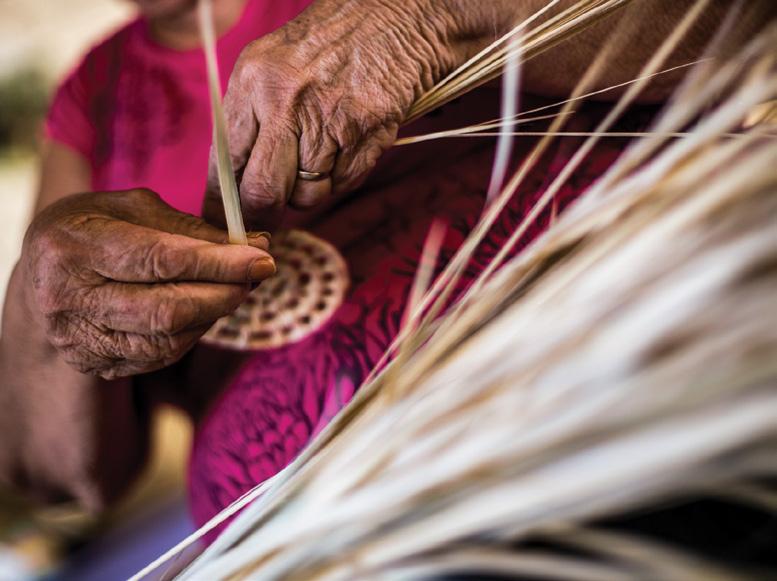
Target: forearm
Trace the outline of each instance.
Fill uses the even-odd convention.
[[[603,17],[562,43],[543,52],[525,62],[523,69],[523,86],[526,91],[548,96],[567,96],[609,41],[619,44],[607,55],[607,62],[592,88],[608,87],[637,77],[640,70],[677,25],[693,4],[692,0],[655,0],[649,2],[635,1]],[[470,0],[417,0],[410,6],[419,11],[419,17],[434,24],[444,72],[449,72],[505,33],[546,6],[548,0],[496,0],[488,2],[474,2]],[[698,59],[730,7],[731,1],[711,2],[675,50],[666,66],[688,63]],[[642,96],[644,100],[663,99],[682,76],[681,72],[659,78]],[[557,6],[536,18],[526,30],[540,26],[554,15],[575,4],[577,0],[562,0]],[[737,24],[741,32],[754,27],[756,8],[751,6],[750,18],[740,18]],[[616,97],[618,92],[603,95],[607,99]],[[624,32],[619,38],[615,32],[619,30]]]
[[[47,502],[74,499],[87,508],[96,511],[125,489],[144,463],[147,445],[147,413],[139,407],[130,380],[108,382],[78,372],[65,362],[47,339],[38,316],[34,312],[31,289],[25,286],[21,265],[17,266],[10,280],[3,312],[3,327],[0,339],[0,485],[16,488],[22,493]],[[42,147],[40,190],[35,206],[36,215],[44,208],[76,192],[88,190],[90,182],[89,166],[86,160],[70,148],[54,141],[45,141]]]
[[[64,362],[46,339],[27,303],[18,266],[10,281],[3,318],[3,334],[0,340],[0,428],[0,483],[49,502],[75,499],[90,510],[99,510],[124,489],[144,463],[147,449],[147,413],[135,398],[130,380],[108,382],[77,372]]]

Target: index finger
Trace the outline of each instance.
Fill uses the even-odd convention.
[[[261,281],[275,274],[275,263],[271,255],[264,250],[251,246],[219,244],[130,224],[123,224],[116,229],[107,231],[95,241],[94,248],[98,249],[91,257],[91,268],[106,279],[123,282],[140,283],[190,281],[242,284]],[[121,247],[117,250],[116,240],[121,240]]]

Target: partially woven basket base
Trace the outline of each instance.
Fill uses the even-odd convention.
[[[276,275],[260,284],[234,313],[217,321],[202,338],[204,342],[235,350],[255,350],[275,348],[298,341],[308,336],[323,326],[342,303],[349,285],[349,273],[345,260],[331,244],[304,231],[290,230],[273,236],[271,252],[275,258],[277,269]]]

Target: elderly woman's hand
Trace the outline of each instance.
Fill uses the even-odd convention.
[[[150,371],[173,363],[188,350],[216,319],[234,310],[247,295],[249,283],[261,281],[274,273],[275,263],[267,252],[268,240],[260,234],[249,236],[250,246],[226,245],[226,234],[195,217],[175,211],[148,190],[133,190],[124,192],[79,194],[64,199],[38,214],[27,232],[19,265],[32,324],[38,324],[64,359],[80,371],[113,378]]]
[[[315,0],[300,16],[273,33],[246,46],[233,71],[224,100],[233,165],[238,176],[243,213],[249,224],[274,227],[284,206],[312,207],[332,194],[352,190],[363,181],[383,151],[391,146],[413,103],[440,80],[490,42],[549,3],[544,0]],[[619,19],[607,18],[569,42],[525,63],[522,70],[523,85],[540,94],[565,97],[599,52]],[[640,42],[620,56],[599,76],[597,88],[612,86],[638,76],[641,67],[687,10],[689,3],[664,0],[656,10],[654,25],[641,31]],[[704,12],[694,41],[681,48],[672,64],[687,63],[697,58],[708,34],[726,11],[724,4]],[[224,220],[212,155],[204,210],[206,219],[218,223]],[[572,0],[562,0],[555,10],[541,16],[531,26],[540,26],[549,16],[574,4]],[[647,92],[646,101],[666,93],[658,85]],[[320,175],[321,179],[308,180],[305,171]],[[638,14],[624,13],[626,18],[642,17]]]
[[[286,204],[299,208],[312,207],[332,194],[352,190],[363,181],[382,153],[394,142],[398,129],[415,100],[469,53],[475,43],[466,36],[472,32],[467,13],[451,16],[449,1],[417,0],[390,2],[382,0],[318,0],[296,19],[275,32],[248,45],[239,58],[231,77],[224,101],[233,164],[238,175],[243,212],[249,224],[271,227]],[[212,154],[205,217],[219,222],[221,204]],[[307,181],[298,171],[322,173],[321,179]],[[498,23],[492,13],[486,28],[492,35]]]

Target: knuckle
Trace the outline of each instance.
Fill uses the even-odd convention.
[[[168,246],[163,239],[158,239],[150,243],[146,249],[144,255],[146,270],[154,279],[160,281],[176,279],[180,274],[184,266],[185,257],[178,257],[182,260],[176,260],[174,253]]]
[[[134,188],[128,191],[128,194],[132,197],[143,200],[149,200],[160,199],[157,193],[148,188],[142,187],[140,188]]]
[[[249,59],[255,54],[260,54],[263,52],[262,49],[266,41],[262,38],[258,38],[246,44],[244,48],[241,52],[241,57],[244,58]]]
[[[58,331],[56,323],[52,323],[50,318],[47,318],[46,326],[48,331],[47,338],[50,344],[56,349],[63,354],[76,347],[76,342],[70,333]]]
[[[364,149],[358,157],[357,166],[357,174],[371,170],[377,163],[377,162],[384,152],[384,148],[378,143],[374,143],[364,148]]]
[[[196,343],[196,338],[178,336],[168,337],[167,355],[165,364],[169,364],[176,361]]]
[[[124,356],[121,343],[117,342],[115,334],[93,324],[88,318],[80,316],[47,317],[47,337],[51,345],[55,348],[66,363],[81,373],[103,377],[107,374],[113,373],[114,368],[123,360]]]
[[[351,160],[348,164],[343,165],[333,178],[337,186],[344,186],[342,185],[353,183],[361,172],[358,168],[355,160]]]
[[[44,228],[31,231],[28,240],[29,253],[34,263],[38,269],[45,270],[52,265],[63,262],[64,256],[64,244],[59,232],[54,228]]]
[[[127,357],[137,364],[147,367],[149,363],[157,362],[165,357],[164,340],[164,336],[150,336],[132,335],[124,334],[121,339],[122,344]]]
[[[382,143],[376,141],[372,141],[355,151],[348,161],[342,165],[336,177],[336,189],[338,192],[346,189],[353,189],[363,182],[376,165],[378,161],[383,154],[385,149]]]
[[[144,338],[135,345],[135,360],[146,370],[155,369],[168,366],[181,358],[185,351],[181,341],[178,336],[172,335],[159,335]]]
[[[127,366],[118,362],[107,368],[94,370],[91,374],[99,377],[107,381],[112,381],[135,374]]]
[[[147,188],[134,188],[121,192],[117,192],[125,204],[132,208],[142,207],[160,200],[159,194]]]
[[[105,367],[102,371],[111,375],[115,378],[142,373],[150,372],[166,366],[180,358],[181,354],[174,353],[172,349],[173,337],[165,336],[143,336],[134,334],[120,333],[118,339],[122,353],[122,358],[109,367]]]
[[[263,52],[262,47],[263,42],[260,38],[247,44],[242,50],[237,60],[230,79],[229,86],[234,84],[239,87],[251,86],[263,69],[264,58],[261,56]]]
[[[244,179],[241,185],[241,199],[249,209],[258,210],[268,208],[281,206],[285,200],[286,196],[286,192],[283,186],[266,180],[252,180]]]
[[[155,342],[151,336],[125,333],[117,333],[117,339],[118,349],[122,354],[124,360],[132,361],[145,360],[149,358],[149,354],[153,349]]]
[[[178,300],[171,300],[167,299],[160,302],[153,312],[150,326],[152,333],[164,335],[174,335],[184,329],[190,320],[191,310],[190,302],[184,299]]]
[[[363,134],[356,122],[349,118],[342,119],[336,118],[330,124],[328,130],[341,150],[346,150],[355,146],[361,139]]]

